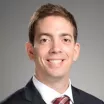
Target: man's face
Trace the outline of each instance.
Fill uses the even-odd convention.
[[[74,42],[73,30],[73,26],[72,25],[69,21],[62,17],[58,16],[49,16],[45,18],[40,20],[39,21],[36,27],[35,36],[35,40],[33,52],[34,54],[35,68],[36,66],[35,72],[36,70],[36,75],[40,76],[41,77],[62,77],[69,76],[69,71],[72,64],[75,59],[76,61],[79,51],[79,44]]]

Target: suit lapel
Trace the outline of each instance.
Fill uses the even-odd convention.
[[[32,103],[33,104],[46,104],[42,98],[40,94],[36,88],[35,87],[33,83],[32,78],[31,79],[26,86],[25,85],[24,92],[25,92],[23,96],[25,99],[26,100]],[[72,91],[74,102],[74,104],[82,104],[81,101],[80,95],[80,91],[76,88],[72,86]]]
[[[42,98],[40,94],[36,88],[35,87],[33,83],[32,78],[31,79],[28,83],[24,89],[25,94],[24,92],[24,98],[28,101],[29,101],[33,104],[46,104]]]
[[[72,91],[74,102],[74,104],[83,104],[81,102],[80,95],[80,91],[76,88],[72,86]]]

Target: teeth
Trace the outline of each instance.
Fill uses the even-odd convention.
[[[63,61],[61,60],[49,60],[49,62],[56,64],[58,64]]]

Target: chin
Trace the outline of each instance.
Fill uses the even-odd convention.
[[[62,78],[66,76],[68,74],[62,73],[59,71],[58,72],[56,71],[53,72],[49,72],[48,74],[50,77],[57,78]]]

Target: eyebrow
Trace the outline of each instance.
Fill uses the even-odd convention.
[[[51,37],[53,36],[49,33],[42,33],[38,34],[39,39],[41,36],[46,36]],[[68,36],[72,38],[72,35],[67,33],[63,33],[59,35],[61,36],[59,37]]]
[[[42,37],[40,36],[45,36],[52,37],[52,35],[48,33],[41,33],[37,36]]]
[[[72,38],[72,35],[67,33],[62,33],[61,36],[68,36]]]

